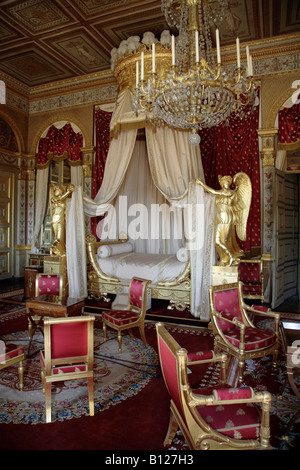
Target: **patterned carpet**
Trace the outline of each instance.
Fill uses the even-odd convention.
[[[131,340],[129,336],[124,336],[122,344],[123,348],[122,356],[118,354],[118,345],[114,332],[108,332],[107,342],[103,343],[102,330],[95,329],[94,336],[94,393],[95,413],[102,411],[136,394],[145,387],[151,378],[156,375],[158,360],[157,354],[150,346],[146,347],[140,339]],[[34,424],[45,422],[45,399],[42,391],[38,350],[42,348],[43,338],[40,333],[34,336],[34,347],[37,352],[30,359],[26,359],[24,363],[24,388],[22,393],[19,389],[18,372],[18,365],[5,369],[0,373],[0,419],[2,423],[29,423]],[[89,410],[86,380],[78,381],[72,381],[58,382],[52,385],[52,422],[81,417],[89,414]],[[1,336],[3,340],[11,342],[15,344],[27,346],[28,342],[28,331],[22,331]]]
[[[95,388],[95,416],[102,415],[101,411],[119,407],[121,403],[127,403],[127,398],[143,395],[153,385],[152,378],[162,380],[159,374],[154,322],[146,324],[146,335],[150,346],[146,347],[138,338],[133,341],[124,335],[124,353],[119,357],[115,333],[110,333],[109,341],[104,345],[102,341],[101,322],[96,324],[95,340],[95,367],[96,371]],[[287,376],[285,358],[280,352],[277,369],[272,367],[272,357],[267,357],[256,360],[246,361],[244,377],[244,383],[258,390],[267,390],[272,393],[271,426],[271,443],[274,449],[283,450],[300,450],[300,419],[295,423],[286,437],[286,432],[289,421],[300,408],[300,404],[286,382]],[[40,425],[45,422],[45,404],[40,381],[39,354],[37,354],[27,363],[24,375],[24,393],[18,390],[17,370],[13,368],[1,371],[0,380],[0,424],[3,423],[5,431],[11,424],[24,423]],[[52,422],[68,423],[72,418],[81,418],[88,415],[87,384],[74,384],[66,382],[63,387],[60,383],[53,392],[53,405]],[[0,338],[26,344],[28,340],[25,311],[20,292],[14,292],[11,296],[10,308],[6,309],[7,298],[0,295],[1,310],[0,321]],[[170,331],[181,346],[192,350],[200,344],[204,348],[213,346],[213,334],[206,329],[169,326]],[[192,371],[189,377],[191,386],[198,386],[200,377],[202,388],[217,386],[220,371],[210,366],[199,374]],[[187,448],[180,432],[178,432],[170,450],[186,450]],[[228,372],[228,386],[236,385],[236,364],[232,360]],[[38,350],[42,345],[42,337],[35,336],[35,346]]]

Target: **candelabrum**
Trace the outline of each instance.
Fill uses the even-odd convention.
[[[214,68],[209,66],[205,59],[202,59],[184,74],[179,74],[176,66],[172,65],[165,78],[159,78],[153,69],[148,79],[137,80],[136,86],[133,90],[133,109],[137,114],[140,110],[145,113],[150,121],[158,125],[165,125],[175,128],[192,130],[192,134],[196,135],[199,129],[209,128],[218,125],[223,122],[232,114],[242,119],[247,105],[247,112],[251,111],[249,104],[255,105],[256,91],[253,76],[246,73],[245,68],[240,66],[234,69],[225,70],[219,62]]]

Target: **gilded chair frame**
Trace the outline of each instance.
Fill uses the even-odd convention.
[[[220,400],[214,390],[211,395],[201,395],[194,392],[190,387],[188,380],[187,365],[188,367],[187,350],[181,347],[169,333],[162,323],[157,323],[156,327],[161,365],[163,372],[164,368],[162,362],[160,350],[160,340],[164,342],[176,360],[177,383],[180,399],[181,412],[171,397],[170,404],[170,418],[168,430],[164,442],[164,447],[170,446],[179,427],[183,434],[189,449],[194,450],[266,450],[270,449],[270,410],[272,397],[268,391],[256,392],[251,389],[251,398]],[[212,428],[208,422],[203,419],[197,409],[197,407],[216,406],[218,405],[223,406],[242,403],[261,404],[261,412],[260,431],[258,439],[244,439],[232,438],[225,435]],[[167,383],[165,379],[166,387]]]
[[[67,317],[58,318],[48,317],[44,317],[44,352],[40,351],[41,359],[41,375],[43,390],[45,395],[46,407],[46,423],[51,422],[51,383],[87,378],[88,382],[88,386],[89,408],[90,416],[94,416],[94,374],[93,370],[94,356],[94,324],[95,316],[87,316]],[[53,360],[51,353],[51,326],[59,324],[69,324],[77,322],[87,323],[87,354],[81,356],[57,358]],[[75,365],[84,364],[86,369],[80,371],[79,368],[73,372],[59,373],[54,374],[53,369],[66,365]]]
[[[247,265],[248,264],[258,264],[260,269],[260,284],[259,282],[261,292],[262,293],[258,294],[245,293],[245,289],[243,289],[243,297],[247,299],[253,299],[251,300],[259,299],[263,305],[264,301],[264,277],[263,264],[263,260],[261,259],[242,259],[244,260],[240,260],[240,265],[243,264]],[[244,282],[243,279],[239,279],[239,281]]]
[[[103,326],[103,332],[104,342],[106,342],[107,336],[107,326],[117,331],[118,337],[119,353],[122,354],[122,331],[128,330],[131,338],[133,337],[132,329],[136,327],[138,328],[142,340],[147,347],[147,342],[144,329],[144,325],[146,313],[146,303],[147,288],[151,281],[149,280],[137,277],[133,277],[130,282],[129,288],[128,299],[128,303],[127,307],[125,311],[135,312],[139,314],[138,318],[133,322],[122,325],[117,325],[102,316]],[[142,294],[141,308],[135,306],[130,303],[130,294],[131,286],[134,280],[142,281],[143,285]]]
[[[265,311],[259,310],[261,307],[253,305],[249,306],[243,301],[242,282],[240,282],[209,287],[210,311],[211,326],[214,334],[214,350],[218,352],[222,351],[239,359],[239,383],[243,382],[243,372],[245,360],[267,356],[273,353],[273,367],[277,366],[278,353],[280,344],[279,328],[280,314],[269,309]],[[252,316],[260,316],[263,318],[274,318],[274,329],[275,339],[273,343],[266,347],[245,351],[245,327],[256,328],[251,320],[247,312]],[[238,288],[239,304],[240,310],[243,322],[239,321],[236,317],[232,320],[222,316],[222,313],[217,311],[215,307],[215,292],[229,290]],[[239,328],[240,331],[239,348],[230,343],[220,327],[218,320],[223,320]]]
[[[10,343],[6,345],[4,341],[4,350],[0,355],[0,370],[7,368],[15,364],[15,363],[19,363],[18,367],[19,383],[19,387],[22,392],[24,387],[23,383],[23,379],[24,369],[23,362],[25,359],[24,347],[19,347]]]

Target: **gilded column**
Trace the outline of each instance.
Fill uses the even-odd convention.
[[[264,269],[265,284],[266,286],[272,269],[272,263],[274,258],[275,240],[275,213],[276,209],[275,204],[276,199],[275,194],[276,172],[275,168],[277,140],[278,129],[264,129],[258,130],[258,134],[261,140],[261,148],[260,152],[262,165],[262,219],[262,251],[265,270]],[[265,301],[270,301],[272,288],[270,282],[269,298],[265,294]]]
[[[22,277],[24,274],[23,267],[28,264],[29,255],[31,248],[34,224],[34,208],[35,186],[35,179],[34,158],[30,158],[29,156],[23,156],[19,158],[19,167],[16,210],[16,232],[15,275]]]

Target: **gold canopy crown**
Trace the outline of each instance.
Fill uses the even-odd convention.
[[[136,62],[141,62],[141,53],[144,52],[144,79],[146,80],[151,76],[152,70],[152,51],[142,44],[136,53],[127,53],[124,57],[120,57],[116,62],[116,65],[114,69],[114,74],[118,82],[119,88],[119,92],[127,88],[133,88],[136,84]],[[164,79],[171,66],[172,60],[172,55],[170,47],[164,46],[159,42],[155,42],[155,49],[156,76],[160,79]]]

